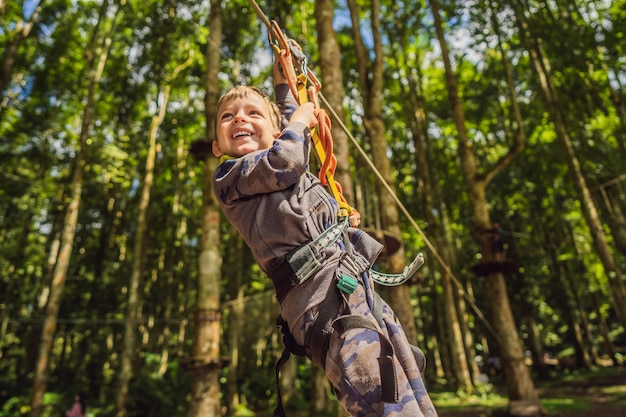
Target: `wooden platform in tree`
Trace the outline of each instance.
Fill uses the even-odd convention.
[[[472,273],[478,276],[486,276],[495,273],[511,274],[517,272],[519,267],[515,262],[509,259],[505,259],[501,261],[489,261],[483,262],[476,264],[469,268]]]

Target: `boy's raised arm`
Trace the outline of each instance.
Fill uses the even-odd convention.
[[[298,104],[291,91],[286,78],[284,77],[283,73],[280,69],[280,61],[275,57],[273,67],[273,74],[276,104],[278,105],[282,116],[281,127],[283,129],[287,126],[291,117],[298,106]]]

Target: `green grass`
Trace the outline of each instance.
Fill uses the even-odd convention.
[[[548,381],[535,382],[542,405],[548,414],[555,414],[571,412],[585,412],[592,409],[600,402],[616,407],[626,407],[626,370],[622,368],[601,368],[590,371],[578,371],[560,375]],[[499,393],[506,393],[506,388],[501,381],[497,386],[485,385],[480,393],[474,394],[446,391],[442,389],[433,389],[429,393],[437,410],[443,412],[482,410],[486,411],[507,410],[509,402],[508,397]]]
[[[495,393],[491,393],[469,394],[461,392],[433,392],[432,390],[429,394],[435,406],[438,411],[455,411],[473,409],[497,409],[506,408],[508,404],[508,398]]]

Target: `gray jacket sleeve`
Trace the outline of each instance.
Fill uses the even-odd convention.
[[[275,86],[275,96],[276,102],[281,112],[282,116],[282,124],[281,128],[284,129],[288,126],[289,121],[294,112],[298,106],[298,104],[292,93],[290,88],[288,84],[279,84]]]

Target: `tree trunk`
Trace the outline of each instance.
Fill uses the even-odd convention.
[[[608,222],[614,241],[616,249],[625,256],[626,254],[626,213],[624,212],[626,207],[626,198],[621,181],[626,175],[623,175],[608,183],[603,184],[599,189],[606,207],[608,216]]]
[[[485,190],[490,180],[507,162],[503,160],[502,164],[495,167],[483,177],[478,176],[477,164],[472,143],[467,135],[464,112],[459,98],[456,78],[451,66],[448,48],[443,33],[438,1],[430,0],[431,7],[438,39],[441,47],[445,70],[449,101],[457,131],[459,146],[459,154],[462,172],[467,184],[472,212],[472,221],[477,234],[477,239],[485,260],[493,260],[495,256],[491,242],[485,231],[492,230]],[[508,393],[511,407],[514,401],[521,401],[539,404],[538,397],[529,370],[524,361],[524,352],[511,309],[503,273],[492,273],[486,277],[486,294],[491,308],[493,325],[499,345],[501,358],[507,379]],[[512,147],[507,155],[509,162],[520,148]]]
[[[576,301],[576,297],[572,295],[573,288],[568,289],[567,282],[567,276],[572,273],[571,269],[566,267],[558,262],[558,258],[552,260],[557,263],[555,267],[557,271],[560,288],[560,292],[564,295],[564,305],[562,306],[565,310],[566,320],[568,324],[570,333],[573,340],[572,343],[574,348],[577,367],[591,368],[591,359],[588,353],[584,342],[583,331],[580,322],[580,308]],[[553,259],[556,254],[552,254]]]
[[[326,99],[330,105],[333,112],[343,124],[345,120],[343,106],[344,97],[343,76],[341,66],[341,58],[340,51],[333,25],[334,19],[334,2],[330,0],[317,0],[315,4],[315,11],[316,27],[321,73],[322,90]],[[337,164],[335,173],[336,179],[341,185],[343,189],[343,194],[349,204],[354,204],[354,194],[352,184],[352,178],[350,170],[350,159],[348,135],[336,119],[331,126],[331,133],[333,140],[333,150],[337,160]]]
[[[364,105],[364,122],[365,130],[370,142],[373,162],[379,171],[386,184],[393,190],[393,179],[391,173],[390,163],[387,154],[387,145],[385,133],[385,126],[382,114],[383,64],[384,57],[380,26],[380,5],[378,0],[371,1],[370,13],[374,46],[374,60],[371,66],[364,42],[360,34],[360,24],[359,11],[355,0],[348,0],[348,4],[352,21],[352,32],[354,37],[358,63],[359,82]],[[401,322],[409,342],[416,343],[417,339],[417,333],[407,284],[389,288],[389,302]],[[379,200],[379,207],[383,229],[395,236],[401,236],[398,217],[398,209],[393,199],[382,184],[377,183],[377,193]],[[400,248],[387,259],[389,272],[394,273],[402,272],[406,264],[404,247],[400,243]]]
[[[191,388],[191,402],[187,413],[187,417],[216,417],[221,415],[221,409],[219,377],[221,372],[220,355],[220,331],[221,327],[220,294],[221,270],[222,259],[220,253],[220,212],[212,191],[212,177],[218,162],[215,158],[209,157],[203,163],[202,191],[203,195],[198,280],[196,327],[192,355],[202,366],[193,369]],[[222,31],[221,0],[211,0],[208,23],[209,29],[209,40],[206,47],[205,100],[206,129],[205,140],[213,139],[218,97],[220,93],[219,74]]]
[[[615,349],[611,340],[609,330],[605,318],[605,314],[600,307],[596,291],[590,291],[590,296],[593,307],[593,311],[595,312],[597,319],[598,330],[602,338],[603,344],[604,349],[606,354],[611,362],[612,366],[616,366],[619,362]],[[598,286],[595,283],[594,286]]]
[[[183,69],[189,66],[192,61],[192,49],[189,58],[174,69],[171,74],[166,74],[164,85],[157,96],[159,100],[156,114],[152,116],[148,134],[148,144],[144,176],[139,196],[139,205],[137,219],[137,228],[134,240],[132,255],[132,267],[129,282],[127,307],[124,331],[123,347],[120,356],[120,364],[119,379],[115,401],[116,417],[125,417],[128,398],[130,380],[133,375],[133,362],[136,346],[136,332],[138,323],[141,318],[142,302],[142,283],[145,265],[145,254],[147,247],[148,214],[154,177],[157,148],[157,134],[166,114],[173,81]]]
[[[242,329],[242,325],[245,319],[244,304],[243,300],[244,292],[244,287],[240,285],[233,303],[230,310],[230,318],[228,327],[229,331],[229,345],[230,349],[228,375],[226,388],[225,401],[229,416],[235,415],[236,410],[240,404],[239,389],[239,385],[238,381],[239,375],[238,369],[239,365],[240,349],[240,344]]]
[[[246,317],[245,306],[245,286],[243,283],[243,264],[240,259],[244,244],[243,240],[239,234],[233,233],[227,245],[227,253],[228,261],[232,267],[227,285],[229,298],[231,301],[228,324],[229,356],[229,363],[227,380],[226,384],[225,403],[228,415],[234,415],[240,405],[239,378],[243,376],[239,367],[240,361],[241,342],[244,331],[243,326]],[[226,306],[222,306],[223,312]]]
[[[340,184],[343,195],[348,203],[356,208],[350,168],[350,160],[348,135],[340,125],[345,123],[343,107],[344,94],[343,77],[341,66],[340,50],[333,26],[334,18],[334,2],[330,0],[320,0],[315,2],[315,20],[321,72],[322,89],[324,96],[331,108],[328,113],[335,116],[340,120],[335,120],[331,115],[331,133],[333,145],[333,151],[337,161],[335,173],[336,182]],[[319,415],[329,412],[330,403],[329,399],[330,385],[323,370],[313,365],[312,372],[311,415]]]
[[[164,327],[159,337],[161,341],[161,361],[158,374],[163,377],[167,371],[170,354],[169,343],[171,332],[169,321],[175,308],[175,304],[173,299],[176,292],[176,264],[177,260],[181,259],[181,249],[187,227],[187,220],[180,216],[181,212],[182,186],[185,180],[185,170],[187,166],[185,148],[185,138],[180,137],[178,141],[176,153],[177,157],[175,173],[175,183],[172,207],[172,216],[173,220],[172,229],[172,235],[175,243],[166,247],[164,256],[165,260],[163,269],[165,277],[164,287],[165,297],[163,311],[163,317],[165,321]]]
[[[127,415],[127,406],[130,381],[133,375],[133,360],[135,356],[136,342],[136,334],[138,323],[141,317],[142,301],[142,284],[145,264],[144,257],[147,247],[148,211],[150,204],[151,192],[154,180],[154,173],[157,145],[156,140],[158,131],[166,113],[171,87],[168,83],[158,97],[162,98],[156,114],[152,116],[148,134],[148,143],[144,175],[139,195],[139,205],[136,223],[137,227],[133,243],[131,272],[127,291],[128,295],[124,328],[123,345],[120,355],[120,364],[119,377],[115,402],[115,416],[122,417]]]
[[[602,263],[609,282],[612,304],[621,325],[626,328],[626,285],[616,263],[601,222],[569,134],[559,104],[557,91],[551,80],[549,72],[549,64],[539,44],[532,37],[521,6],[518,0],[514,0],[516,11],[515,16],[530,57],[531,64],[539,80],[544,101],[554,127],[556,135],[564,150],[571,177],[578,196],[583,214],[590,231],[596,251]]]
[[[87,48],[88,87],[79,136],[79,142],[70,187],[70,201],[65,214],[58,255],[55,262],[46,306],[44,322],[40,340],[32,391],[30,417],[40,417],[43,412],[43,398],[46,391],[50,355],[55,334],[62,295],[66,280],[73,247],[84,182],[84,173],[86,161],[87,139],[95,117],[96,87],[101,77],[108,54],[108,48],[110,44],[110,38],[102,39],[98,36],[106,31],[99,32],[99,23],[95,29],[94,42]],[[104,0],[98,19],[106,19],[107,4]]]

